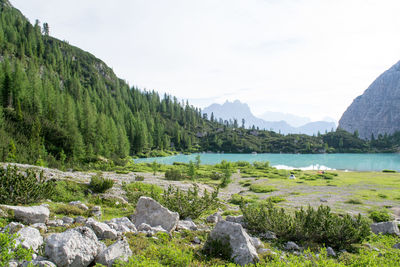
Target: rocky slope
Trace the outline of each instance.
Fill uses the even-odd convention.
[[[360,137],[364,139],[370,139],[373,134],[375,138],[380,134],[392,134],[400,130],[400,61],[393,66],[378,77],[361,96],[357,97],[345,112],[339,122],[339,127],[347,131],[352,132],[358,131]]]

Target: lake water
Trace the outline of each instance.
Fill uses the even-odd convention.
[[[379,171],[386,169],[400,171],[400,154],[395,153],[387,154],[223,154],[201,153],[203,154],[178,155],[166,157],[134,159],[135,162],[151,162],[155,161],[164,164],[173,164],[173,162],[182,162],[189,163],[189,161],[195,162],[196,155],[200,155],[202,164],[214,164],[219,163],[223,160],[232,162],[241,161],[246,161],[250,162],[259,161],[269,161],[272,166],[285,169],[298,168],[305,170],[325,170],[329,169],[362,171]]]

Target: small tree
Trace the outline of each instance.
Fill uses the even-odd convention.
[[[201,159],[200,155],[197,155],[195,159],[196,161],[196,162],[195,165],[196,163],[196,168],[199,169],[201,163]]]
[[[196,176],[196,171],[195,164],[191,161],[190,161],[188,166],[187,175],[192,179],[194,179]]]
[[[155,161],[153,161],[151,165],[151,167],[153,171],[153,175],[156,175],[156,171],[157,172],[159,168],[159,164]]]
[[[47,22],[46,22],[44,23],[43,24],[43,33],[45,36],[49,36],[49,26]]]

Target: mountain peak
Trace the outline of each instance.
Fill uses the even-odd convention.
[[[354,99],[352,104],[347,108],[339,122],[339,127],[349,132],[353,132],[358,131],[361,138],[368,139],[373,135],[376,137],[381,134],[392,134],[400,130],[400,60],[377,78],[367,89],[363,94]]]

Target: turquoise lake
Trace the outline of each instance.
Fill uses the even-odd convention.
[[[386,154],[223,154],[201,153],[202,154],[180,155],[165,157],[134,159],[134,162],[146,162],[150,163],[154,161],[164,164],[173,164],[173,162],[182,162],[187,163],[190,161],[195,161],[195,156],[200,155],[202,164],[214,164],[219,163],[223,160],[232,162],[241,161],[246,161],[250,162],[259,161],[269,161],[272,166],[285,169],[296,168],[300,168],[306,170],[319,170],[331,169],[355,171],[379,171],[386,169],[400,171],[400,154],[396,153]]]

